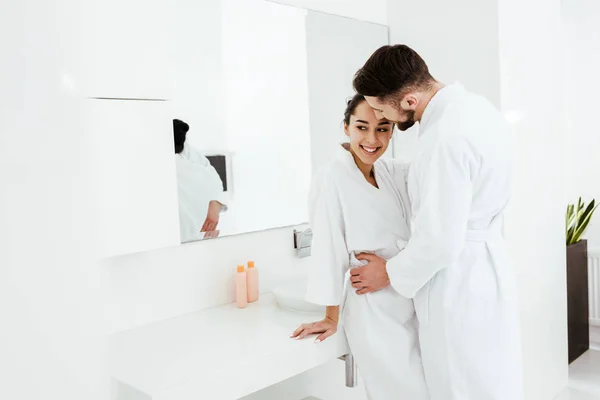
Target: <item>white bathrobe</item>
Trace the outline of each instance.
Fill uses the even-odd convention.
[[[196,150],[186,145],[182,153],[175,155],[177,178],[181,240],[183,243],[203,239],[204,235],[200,231],[206,219],[210,200],[219,201],[222,205],[221,212],[225,212],[227,208],[221,180],[217,172],[208,159]]]
[[[515,279],[506,252],[502,232],[503,214],[511,193],[510,130],[500,113],[484,98],[467,92],[462,86],[456,84],[444,88],[436,94],[427,107],[422,118],[418,151],[411,165],[408,181],[408,188],[412,204],[412,237],[403,251],[388,261],[387,270],[393,287],[399,293],[414,300],[420,327],[420,340],[425,374],[432,400],[522,400],[522,366]]]
[[[307,301],[323,305],[342,305],[342,324],[365,385],[370,400],[429,400],[418,345],[417,321],[412,300],[402,297],[391,286],[379,292],[358,296],[349,284],[348,269],[362,265],[354,256],[361,252],[371,252],[387,259],[397,254],[404,246],[410,235],[409,220],[410,210],[404,168],[390,160],[378,160],[374,166],[375,176],[379,188],[372,186],[358,169],[351,154],[340,146],[339,153],[332,162],[322,168],[314,178],[309,201],[309,218],[313,233],[312,254],[308,276]]]

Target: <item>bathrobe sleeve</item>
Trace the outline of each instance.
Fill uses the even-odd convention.
[[[222,205],[221,212],[227,211],[226,196],[223,189],[223,183],[217,171],[212,165],[207,157],[195,149],[190,147],[184,147],[184,153],[191,162],[202,167],[203,173],[203,178],[204,186],[201,190],[205,190],[210,200],[218,201]]]
[[[441,139],[427,155],[416,164],[411,165],[411,174],[416,174],[416,195],[420,205],[412,225],[413,234],[404,250],[387,262],[387,271],[393,288],[402,295],[411,299],[438,271],[451,266],[457,262],[465,244],[472,197],[472,175],[477,168],[479,161],[473,149],[467,140],[457,137]]]
[[[309,197],[309,220],[313,233],[311,256],[309,262],[306,300],[312,303],[328,306],[336,306],[342,304],[344,289],[344,279],[349,263],[349,255],[346,244],[344,222],[342,216],[342,209],[338,191],[335,182],[331,174],[322,173],[314,177]]]
[[[228,208],[227,204],[226,196],[223,189],[223,183],[218,173],[214,167],[210,163],[206,158],[208,165],[206,166],[208,174],[207,185],[209,186],[211,195],[211,200],[217,201],[222,205],[221,209],[221,213],[225,212]]]
[[[390,160],[395,183],[405,221],[408,228],[407,234],[410,235],[410,228],[412,212],[411,201],[408,191],[408,177],[410,166],[410,162],[402,161],[395,159]]]

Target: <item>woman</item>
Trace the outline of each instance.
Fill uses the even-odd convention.
[[[176,167],[177,176],[181,241],[184,243],[192,241],[217,237],[219,233],[217,229],[221,213],[227,210],[225,203],[222,182],[217,172],[206,157],[190,146],[186,145],[186,137],[190,125],[180,120],[174,118],[173,123]]]
[[[302,339],[312,334],[317,334],[316,343],[325,340],[336,332],[340,314],[351,351],[355,357],[370,400],[428,400],[429,396],[426,388],[418,343],[417,322],[412,300],[402,297],[391,288],[359,296],[349,284],[349,270],[362,264],[354,256],[366,251],[387,259],[393,257],[404,247],[410,236],[410,210],[405,181],[405,171],[402,165],[392,160],[380,159],[389,146],[393,131],[393,124],[385,119],[378,120],[363,96],[355,95],[348,103],[344,120],[344,129],[350,143],[341,146],[335,159],[323,168],[315,177],[310,196],[309,216],[313,233],[312,257],[308,280],[307,298],[310,302],[327,306],[325,318],[321,321],[300,326],[291,337]]]

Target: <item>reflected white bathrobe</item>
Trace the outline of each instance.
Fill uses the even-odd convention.
[[[186,145],[182,153],[175,155],[177,178],[181,240],[183,243],[196,240],[200,240],[205,236],[200,230],[206,219],[210,200],[218,201],[223,205],[220,212],[225,212],[227,208],[223,188],[223,184],[217,172],[206,157],[196,150]]]
[[[418,343],[417,323],[412,300],[402,297],[392,287],[359,297],[349,284],[349,268],[361,265],[354,255],[362,252],[371,252],[387,259],[397,254],[409,238],[409,207],[404,168],[390,160],[378,160],[373,168],[379,189],[368,183],[356,165],[351,154],[340,146],[339,152],[334,160],[320,170],[313,180],[309,204],[309,216],[313,235],[312,254],[308,276],[307,301],[323,305],[342,305],[342,324],[365,385],[370,400],[428,400]]]
[[[408,181],[414,219],[412,223],[413,234],[405,249],[387,263],[387,270],[393,287],[404,296],[414,299],[420,327],[420,340],[425,374],[432,400],[522,400],[522,367],[515,280],[506,252],[502,232],[502,216],[511,193],[511,144],[509,128],[499,112],[485,99],[468,92],[460,85],[456,84],[442,89],[427,106],[421,121],[418,152],[411,165]]]

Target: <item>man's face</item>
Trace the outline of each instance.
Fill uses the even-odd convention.
[[[403,110],[388,102],[381,102],[377,97],[365,96],[367,102],[373,109],[377,118],[382,119],[384,118],[395,123],[398,129],[402,131],[405,131],[412,127],[416,122],[415,117],[415,110]]]

